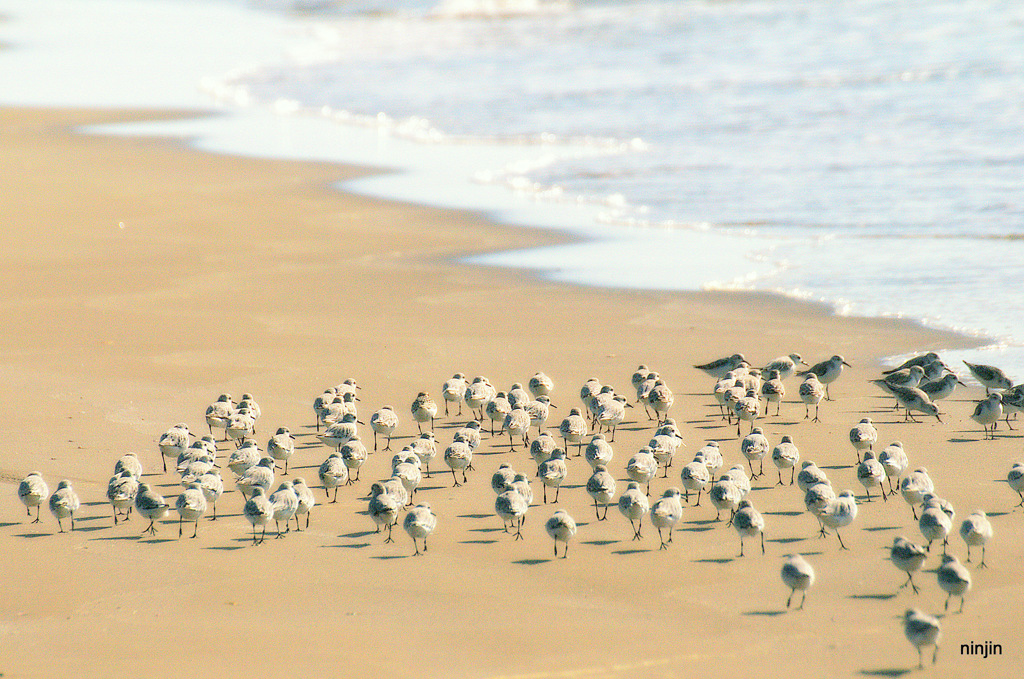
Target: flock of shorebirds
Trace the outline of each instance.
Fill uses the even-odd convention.
[[[658,373],[641,365],[632,376],[633,397],[591,378],[580,388],[580,407],[572,407],[556,428],[548,427],[554,383],[542,373],[500,392],[482,375],[471,380],[459,372],[440,387],[444,412],[427,392],[418,393],[409,410],[419,434],[391,459],[391,477],[371,484],[367,510],[386,543],[405,508],[402,524],[419,556],[438,522],[429,502],[412,502],[434,459],[441,457],[457,486],[467,483],[475,452],[488,435],[492,446],[521,444],[534,460],[544,502],[557,503],[573,450],[589,464],[591,473],[585,484],[598,521],[604,521],[613,503],[632,526],[634,540],[640,540],[645,516],[657,531],[665,550],[692,494],[696,507],[705,493],[719,516],[727,510],[744,555],[744,539],[759,540],[764,554],[765,519],[751,499],[752,481],[764,475],[764,458],[769,457],[778,471],[778,485],[797,484],[824,537],[832,529],[845,550],[840,530],[855,523],[859,505],[852,490],[835,491],[824,471],[802,456],[789,435],[773,446],[756,421],[780,410],[790,376],[803,378],[796,392],[805,406],[805,419],[820,420],[820,405],[848,363],[839,355],[810,367],[796,354],[782,356],[756,370],[740,353],[695,367],[715,379],[712,392],[722,415],[741,437],[743,421],[750,425],[738,448],[746,462],[719,473],[725,465],[719,441],[709,440],[680,471],[681,489],[669,487],[660,498],[650,501],[650,482],[662,472],[666,478],[684,436],[669,414],[675,396]],[[272,520],[279,536],[308,524],[317,499],[303,478],[295,476],[275,484],[278,471],[287,477],[296,437],[286,427],[278,428],[261,451],[254,437],[262,409],[248,392],[236,403],[224,393],[204,412],[209,434],[198,437],[184,422],[168,429],[157,442],[165,473],[178,473],[183,489],[172,504],[143,480],[143,467],[137,455],[129,452],[117,460],[106,491],[115,524],[128,518],[133,509],[149,522],[144,533],[156,534],[157,522],[177,511],[180,539],[191,522],[195,539],[202,517],[216,518],[216,504],[227,490],[220,470],[226,465],[244,502],[242,513],[252,529],[252,544],[261,544]],[[907,453],[898,440],[876,452],[878,433],[870,418],[863,418],[848,433],[857,457],[856,474],[870,501],[873,489],[884,500],[899,493],[910,506],[926,545],[897,536],[889,549],[891,562],[908,577],[903,586],[919,591],[912,575],[921,570],[934,544],[941,544],[942,556],[936,579],[948,598],[960,597],[960,611],[973,582],[969,569],[947,550],[955,514],[952,504],[938,496],[926,468],[910,469]],[[351,378],[314,398],[317,438],[332,451],[317,470],[321,488],[332,503],[340,489],[358,481],[361,468],[374,450],[388,451],[400,421],[396,409],[384,405],[368,419],[373,435],[372,452],[360,436],[358,385]],[[937,405],[963,383],[935,353],[914,357],[875,381],[912,420],[915,411],[941,418]],[[1024,408],[1024,387],[1015,387],[998,367],[966,364],[972,374],[990,393],[970,415],[991,439],[999,420]],[[517,540],[535,497],[530,478],[503,462],[491,476],[495,513]],[[19,485],[18,494],[34,524],[46,502],[62,533],[65,519],[72,531],[80,501],[68,480],[61,481],[52,494],[42,475],[32,471]],[[654,427],[653,437],[625,463],[626,488],[617,494],[617,481],[610,469],[617,426],[626,421],[628,408],[644,408]],[[923,647],[934,646],[933,663],[941,635],[941,618],[911,609],[904,614],[904,631],[921,656]],[[815,579],[814,569],[802,555],[786,555],[780,577],[791,592],[785,606],[801,591],[800,609]],[[982,549],[978,568],[985,568],[985,548],[993,529],[984,511],[974,511],[958,527],[970,563],[972,547]],[[566,557],[578,523],[561,508],[544,523],[556,556]],[[454,432],[450,445],[439,445],[433,426],[438,417],[461,418],[465,407],[473,417]],[[1012,467],[1006,479],[1024,504],[1024,464]],[[214,430],[223,431],[222,441],[234,442],[227,460],[222,460]]]

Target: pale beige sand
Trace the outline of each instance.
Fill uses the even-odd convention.
[[[532,475],[535,467],[524,451],[508,452],[507,437],[484,441],[467,487],[451,488],[451,474],[436,474],[421,491],[439,517],[428,555],[411,559],[412,543],[400,529],[386,546],[365,513],[368,485],[386,473],[391,453],[371,456],[359,484],[341,490],[338,504],[316,507],[310,531],[252,547],[237,491],[224,495],[216,522],[202,521],[198,539],[177,541],[174,522],[160,525],[157,539],[137,539],[144,524],[138,517],[114,528],[104,492],[115,459],[128,449],[140,453],[151,483],[174,502],[177,477],[159,474],[158,435],[178,420],[204,431],[202,411],[220,392],[253,392],[262,406],[260,445],[282,424],[300,434],[293,469],[314,485],[317,467],[329,451],[313,439],[311,401],[325,387],[352,376],[362,383],[361,419],[386,402],[402,417],[396,451],[416,433],[408,408],[418,390],[435,393],[453,372],[487,375],[501,389],[542,369],[555,379],[553,425],[577,403],[579,386],[591,375],[628,392],[630,374],[640,362],[660,371],[677,395],[673,413],[689,444],[652,493],[679,483],[678,470],[708,438],[721,439],[728,466],[742,461],[734,431],[717,418],[708,379],[690,365],[741,350],[757,362],[796,350],[815,361],[840,352],[855,366],[832,387],[838,401],[822,405],[822,424],[805,423],[792,379],[782,416],[762,422],[773,443],[786,432],[843,487],[859,493],[846,432],[867,412],[879,422],[880,440],[904,440],[914,466],[925,465],[962,517],[977,507],[992,512],[996,534],[962,615],[947,616],[937,676],[1006,676],[1021,652],[1021,512],[1009,513],[1017,498],[1001,480],[1021,452],[1019,435],[984,443],[968,416],[976,388],[943,405],[945,423],[900,424],[870,380],[884,355],[962,345],[966,340],[895,321],[836,318],[823,309],[763,295],[618,292],[553,285],[521,273],[454,264],[459,254],[551,241],[560,235],[503,228],[466,214],[386,203],[327,190],[330,184],[359,170],[333,166],[224,158],[189,151],[160,140],[114,140],[70,134],[68,126],[118,118],[124,113],[1,111],[4,236],[0,282],[2,306],[0,549],[7,559],[0,602],[0,671],[5,676],[183,676],[616,677],[897,675],[917,664],[898,617],[909,604],[940,612],[944,598],[931,573],[920,573],[921,595],[892,594],[903,580],[883,551],[897,532],[921,540],[904,500],[864,503],[840,553],[834,537],[821,541],[795,487],[774,488],[774,468],[751,495],[767,519],[767,555],[751,544],[741,560],[735,531],[716,523],[709,503],[686,511],[669,551],[660,551],[651,526],[638,544],[616,508],[599,524],[583,487],[590,468],[575,457],[560,502],[581,524],[567,560],[553,560],[543,524],[554,507],[532,506],[521,543],[501,532],[488,479],[503,460]],[[70,478],[84,502],[75,533],[58,535],[52,515],[30,526],[15,493],[17,480],[35,468],[51,483]],[[779,568],[789,552],[804,552],[819,574],[804,611],[786,614]],[[614,473],[625,488],[624,463],[653,433],[643,411],[632,411],[615,444]],[[961,658],[959,643],[990,641],[1003,644],[1002,658]],[[449,443],[454,419],[438,423],[442,447]],[[964,545],[954,536],[950,548],[962,558]]]

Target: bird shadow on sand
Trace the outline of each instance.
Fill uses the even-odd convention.
[[[463,518],[480,519],[489,518],[494,516],[494,514],[467,514],[463,515],[459,515],[458,518]]]
[[[487,533],[496,532],[508,532],[501,529],[494,527],[489,527],[485,528],[472,528],[468,530],[471,532],[489,532]]]
[[[81,505],[84,506],[99,506],[104,505],[104,506],[109,504],[108,502],[94,501],[92,502],[82,502]],[[178,486],[181,484],[170,484],[173,485]]]
[[[706,526],[717,523],[717,520],[709,519],[703,519],[699,520],[693,520],[683,522],[689,525],[695,525]]]
[[[387,560],[404,559],[408,558],[413,555],[404,554],[406,555],[377,555],[370,557],[377,560]]]
[[[785,610],[755,610],[751,611],[746,611],[742,614],[748,616],[773,617],[784,615],[787,611]]]
[[[75,532],[92,532],[100,530],[104,530],[112,527],[113,526],[102,525],[97,526],[88,526],[76,527]]]
[[[806,512],[792,511],[772,511],[770,512],[763,512],[763,514],[774,516],[788,516],[792,517],[796,516],[800,516]]]
[[[136,541],[140,544],[154,545],[172,542],[178,542],[177,538],[150,538],[148,539],[139,537]],[[247,538],[248,541],[251,541],[251,538]]]
[[[870,532],[877,532],[895,530],[902,528],[901,526],[873,526],[869,527],[864,527],[863,530]]]
[[[898,593],[886,593],[882,594],[854,594],[848,595],[848,598],[856,600],[870,600],[885,601],[890,600],[896,597]]]
[[[697,559],[693,561],[696,563],[706,563],[723,564],[727,564],[732,562],[736,559],[729,557],[731,558],[709,558]]]
[[[612,554],[621,555],[630,555],[634,554],[645,553],[653,551],[652,549],[633,548],[635,549],[628,549],[616,550],[612,551]]]
[[[784,544],[790,544],[790,543],[806,541],[808,539],[804,537],[786,537],[782,538],[770,538],[766,539],[766,542]]]
[[[0,528],[4,528],[17,525],[21,525],[19,523],[9,522],[2,522],[4,523],[0,523]]]
[[[499,541],[495,539],[476,539],[474,540],[467,540],[459,541],[459,544],[494,544]]]
[[[371,543],[365,542],[360,543],[342,544],[322,545],[322,547],[329,548],[359,549],[365,548],[371,546]]]
[[[820,469],[837,470],[846,469],[856,465],[849,465],[837,464],[835,465],[820,465],[819,467]]]
[[[374,531],[360,531],[342,535],[339,537],[348,538],[360,538],[379,533]]]
[[[511,562],[511,563],[522,565],[528,565],[532,566],[547,563],[552,560],[548,559],[522,559]]]
[[[860,674],[867,676],[875,676],[900,677],[911,673],[913,669],[899,668],[888,668],[884,669],[877,669],[861,670]]]
[[[221,551],[233,551],[242,550],[248,547],[244,545],[220,545],[218,546],[210,546],[203,548],[205,549]],[[247,541],[251,543],[251,539]]]
[[[21,533],[15,535],[15,537],[26,538],[32,539],[47,536],[54,535],[54,533]]]
[[[140,540],[138,535],[120,535],[118,536],[106,536],[94,538],[94,540],[101,541],[127,541],[129,540],[136,541]]]
[[[601,546],[606,546],[611,544],[615,544],[619,542],[618,540],[591,540],[589,541],[584,541],[583,544]]]
[[[986,514],[989,517],[998,517],[1010,515],[1013,512],[991,512]]]

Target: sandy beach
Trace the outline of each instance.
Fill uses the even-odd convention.
[[[895,534],[922,541],[910,508],[899,496],[865,503],[847,431],[865,415],[876,420],[880,444],[903,441],[912,467],[927,466],[939,494],[957,507],[955,526],[975,508],[989,512],[996,534],[961,615],[947,615],[935,676],[1007,677],[1021,655],[1021,515],[1004,476],[1020,457],[1021,435],[1001,427],[991,442],[968,417],[982,388],[962,389],[941,406],[944,420],[907,424],[870,380],[878,376],[885,355],[967,346],[972,340],[894,320],[836,317],[824,308],[766,295],[738,293],[653,293],[558,286],[519,272],[458,264],[469,253],[553,242],[561,233],[500,227],[477,215],[389,203],[336,192],[331,184],[371,169],[223,157],[193,151],[165,139],[112,139],[74,133],[75,126],[132,118],[126,111],[1,110],[4,246],[0,251],[3,322],[0,398],[3,437],[0,552],[8,557],[0,608],[0,672],[4,677],[169,675],[242,676],[250,675],[453,677],[684,677],[711,672],[733,676],[899,676],[917,665],[899,618],[908,606],[941,613],[945,596],[935,583],[936,547],[919,577],[920,595],[896,590],[905,578],[886,558]],[[806,422],[793,377],[780,415],[759,421],[774,446],[785,433],[842,488],[861,499],[859,518],[842,535],[850,550],[840,552],[834,535],[822,541],[796,487],[778,486],[770,461],[750,496],[766,520],[766,555],[749,542],[741,559],[738,538],[707,502],[685,509],[668,550],[659,550],[656,530],[646,525],[640,542],[615,508],[599,523],[584,488],[590,466],[573,456],[559,502],[580,524],[567,559],[553,559],[543,524],[556,507],[541,504],[539,482],[521,542],[502,532],[489,480],[502,461],[533,477],[535,466],[522,447],[510,452],[507,436],[485,437],[466,485],[457,489],[439,458],[416,498],[431,502],[439,522],[427,555],[413,558],[412,541],[399,529],[387,545],[366,514],[368,486],[390,474],[391,452],[374,454],[336,503],[316,506],[309,530],[254,547],[229,471],[216,521],[202,520],[196,540],[178,540],[174,513],[148,538],[138,516],[115,527],[104,492],[117,457],[138,452],[150,484],[172,501],[181,492],[176,473],[161,473],[158,436],[177,421],[205,434],[204,409],[222,393],[252,392],[263,408],[256,438],[262,448],[277,426],[289,426],[299,440],[291,466],[325,500],[315,471],[331,451],[314,438],[313,398],[350,376],[361,384],[360,420],[389,403],[400,416],[394,451],[417,435],[408,407],[419,390],[435,395],[454,372],[486,376],[501,390],[543,369],[556,383],[549,426],[558,427],[589,376],[630,395],[630,375],[641,362],[660,372],[675,393],[674,416],[686,443],[668,474],[651,485],[652,500],[680,482],[679,470],[707,440],[720,440],[727,467],[743,462],[735,429],[721,420],[710,392],[714,381],[691,366],[739,351],[757,363],[795,351],[813,362],[841,353],[851,364],[821,407],[821,423]],[[37,469],[51,486],[69,478],[83,502],[74,533],[60,534],[51,514],[32,526],[15,492],[20,478]],[[787,612],[779,572],[784,554],[804,553],[818,572],[804,611]],[[617,432],[612,472],[625,489],[625,463],[652,435],[655,427],[638,407]],[[1002,643],[1002,657],[960,656],[960,643]],[[466,416],[437,421],[441,451]],[[967,549],[955,534],[948,549],[963,560]]]

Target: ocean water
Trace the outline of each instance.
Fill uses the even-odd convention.
[[[797,0],[391,0],[47,0],[0,0],[0,39],[12,47],[0,54],[0,104],[206,108],[221,115],[196,121],[125,126],[104,133],[176,135],[203,148],[232,153],[364,163],[397,171],[348,183],[342,188],[394,199],[479,210],[505,222],[573,232],[580,240],[570,245],[495,253],[473,258],[478,263],[532,268],[545,277],[583,285],[687,290],[730,289],[765,290],[832,305],[837,313],[907,318],[989,340],[987,348],[948,355],[1005,366],[1014,377],[1024,379],[1024,78],[1024,4],[1002,0],[856,1],[837,3]]]

